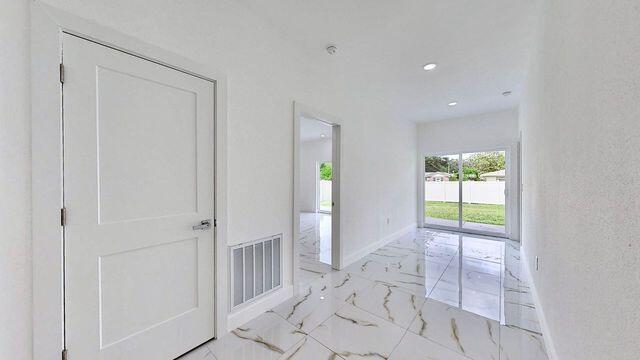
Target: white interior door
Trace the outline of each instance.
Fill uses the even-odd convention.
[[[173,358],[212,338],[214,334],[214,228],[194,231],[193,226],[214,216],[214,83],[65,33],[63,41],[65,74],[63,89],[64,123],[64,201],[67,217],[65,228],[65,339],[68,359],[166,359]]]

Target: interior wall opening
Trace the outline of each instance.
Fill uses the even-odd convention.
[[[298,259],[300,280],[305,281],[330,271],[332,266],[332,214],[333,202],[332,198],[333,172],[333,132],[332,125],[318,119],[304,116],[300,120],[300,139],[299,154],[300,194],[299,203],[300,207],[299,218]]]

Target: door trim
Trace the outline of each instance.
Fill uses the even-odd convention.
[[[334,204],[332,210],[332,267],[337,270],[341,269],[344,263],[344,253],[341,238],[342,233],[340,224],[341,222],[341,199],[340,195],[341,171],[341,126],[342,122],[339,118],[295,101],[293,107],[293,130],[294,132],[293,157],[293,226],[292,279],[294,287],[294,292],[297,292],[298,276],[298,242],[300,222],[299,213],[300,215],[300,168],[299,164],[300,154],[300,121],[302,116],[313,118],[326,123],[332,127],[332,200]]]
[[[31,3],[31,55],[32,195],[33,327],[33,357],[39,359],[59,359],[64,346],[63,237],[59,211],[63,206],[62,110],[62,89],[58,71],[63,52],[62,33],[68,33],[132,55],[215,83],[215,102],[214,125],[215,132],[214,169],[215,212],[217,223],[215,231],[215,280],[217,284],[226,284],[228,277],[226,250],[227,246],[227,94],[226,76],[209,65],[204,65],[129,36],[36,1]],[[215,293],[215,336],[226,333],[228,308],[227,303],[227,286],[217,286]]]

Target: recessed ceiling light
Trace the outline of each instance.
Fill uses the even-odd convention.
[[[437,66],[437,64],[435,63],[427,63],[429,64],[425,64],[423,67],[424,70],[429,71],[434,70]]]
[[[511,95],[512,93],[512,91],[505,91],[501,94],[506,97]]]
[[[448,103],[448,106],[452,107],[457,105],[458,103],[455,101],[451,101],[453,102]]]
[[[323,134],[321,134],[320,137],[323,138],[326,136]]]

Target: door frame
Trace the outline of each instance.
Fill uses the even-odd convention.
[[[341,139],[341,130],[342,122],[339,118],[295,101],[293,104],[293,112],[294,116],[293,121],[293,138],[294,140],[293,149],[293,228],[292,279],[295,293],[298,289],[298,254],[299,250],[298,241],[300,233],[300,221],[299,217],[300,211],[300,167],[299,163],[300,157],[300,121],[303,116],[315,119],[324,122],[332,127],[332,199],[333,205],[331,215],[332,251],[332,268],[340,270],[344,263],[343,251],[341,238],[342,232],[341,225],[341,185],[341,154],[342,150]]]
[[[63,250],[64,242],[61,221],[61,209],[63,205],[63,125],[62,92],[60,68],[63,53],[62,34],[68,33],[85,39],[179,71],[211,81],[215,84],[215,98],[214,127],[216,144],[214,150],[214,188],[215,198],[214,211],[217,225],[213,233],[215,244],[215,283],[224,284],[228,281],[227,258],[227,115],[227,76],[208,65],[200,64],[186,58],[111,29],[34,0],[31,5],[31,97],[32,205],[32,257],[33,279],[33,357],[39,359],[60,359],[60,354],[64,349],[64,275]],[[215,291],[215,337],[226,332],[228,308],[227,299],[227,286],[218,286]]]
[[[519,208],[520,198],[518,192],[519,176],[518,172],[519,166],[518,148],[519,144],[516,140],[516,142],[500,144],[492,146],[469,148],[455,148],[455,150],[427,152],[421,153],[418,161],[419,165],[418,178],[418,221],[419,227],[426,228],[431,228],[496,237],[502,237],[514,240],[519,240],[520,219],[518,218],[517,209]],[[424,158],[427,156],[434,156],[455,155],[467,153],[484,152],[490,152],[493,151],[505,151],[505,165],[506,175],[505,187],[506,191],[505,198],[505,235],[501,236],[489,232],[479,231],[457,227],[453,227],[433,225],[429,225],[425,223],[425,205],[424,200],[425,196],[424,183]],[[459,187],[459,195],[462,187],[461,183]],[[459,216],[463,215],[459,211]]]

